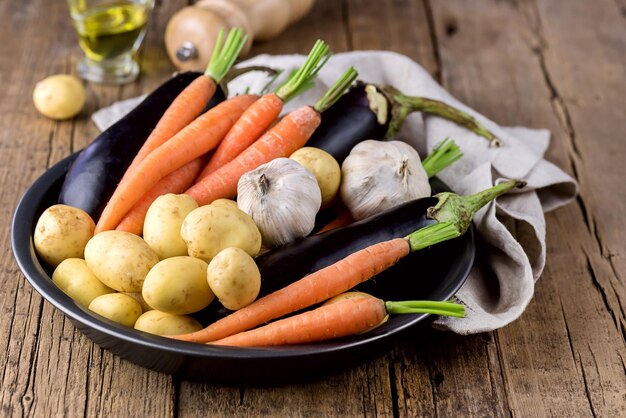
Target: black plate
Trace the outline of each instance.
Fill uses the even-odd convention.
[[[37,219],[46,208],[56,203],[65,173],[77,153],[61,161],[43,174],[26,192],[17,206],[12,223],[12,247],[19,266],[33,287],[47,300],[69,317],[75,327],[100,346],[120,356],[144,367],[186,378],[233,384],[269,384],[293,382],[338,371],[372,358],[388,348],[397,334],[427,319],[425,314],[400,315],[393,317],[384,325],[365,334],[322,343],[274,348],[242,348],[216,347],[178,341],[141,332],[122,326],[92,313],[79,305],[61,291],[51,280],[51,271],[43,267],[35,253],[32,238]],[[463,237],[423,250],[424,266],[411,289],[398,289],[395,300],[426,299],[443,301],[451,298],[466,280],[475,257],[474,230],[473,225]],[[435,178],[432,185],[435,192],[449,189]]]

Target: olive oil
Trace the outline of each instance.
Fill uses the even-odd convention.
[[[145,4],[138,4],[130,2],[122,1],[94,7],[84,10],[78,10],[72,6],[71,14],[79,37],[79,42],[88,59],[98,62],[113,59],[126,53],[135,51],[140,45],[147,26],[149,11],[149,6]]]

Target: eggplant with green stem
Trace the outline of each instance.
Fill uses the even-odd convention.
[[[341,164],[356,144],[367,139],[375,139],[379,140],[391,138],[399,131],[407,116],[413,112],[421,112],[445,118],[465,127],[488,141],[494,146],[500,146],[500,140],[471,115],[459,109],[437,100],[416,96],[408,96],[391,86],[381,87],[370,83],[358,82],[331,107],[324,112],[321,124],[306,145],[320,148],[330,153]]]
[[[260,296],[264,296],[284,287],[307,275],[331,265],[353,253],[380,242],[404,237],[408,239],[412,252],[394,265],[362,285],[364,291],[386,300],[392,300],[397,297],[397,292],[410,292],[412,286],[420,282],[414,277],[422,272],[427,273],[428,253],[425,258],[419,250],[459,237],[465,233],[471,225],[474,214],[481,208],[499,196],[516,187],[523,187],[525,182],[517,180],[510,180],[478,193],[464,197],[447,191],[431,197],[414,200],[353,224],[317,235],[310,236],[294,242],[286,246],[274,248],[255,259],[260,271],[262,280]],[[198,319],[208,324],[230,313],[218,303],[213,302]],[[442,266],[429,266],[433,268],[442,268]]]

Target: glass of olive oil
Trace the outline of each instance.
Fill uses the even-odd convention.
[[[85,55],[77,67],[82,78],[95,82],[111,84],[122,84],[130,82],[136,79],[139,73],[139,66],[135,60],[134,55],[144,38],[150,14],[155,0],[67,0],[69,5],[73,24],[77,32],[80,45]]]

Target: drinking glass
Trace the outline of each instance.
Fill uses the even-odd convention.
[[[67,0],[69,5],[73,25],[77,32],[80,46],[85,55],[78,65],[78,72],[82,78],[95,82],[113,84],[122,84],[134,81],[139,73],[139,66],[134,59],[134,55],[144,38],[149,18],[154,4],[154,0]]]

